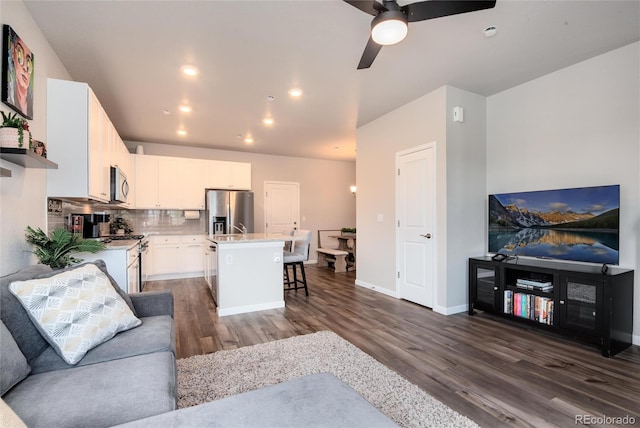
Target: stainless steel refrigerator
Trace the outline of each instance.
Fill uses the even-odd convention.
[[[254,192],[245,191],[206,190],[207,229],[208,235],[214,235],[242,233],[243,225],[248,233],[254,232]]]

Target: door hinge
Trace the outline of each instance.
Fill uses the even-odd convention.
[[[397,175],[400,176],[400,168],[398,168],[397,171]]]
[[[397,278],[400,279],[400,273],[398,270],[397,274]]]
[[[400,227],[400,222],[398,219],[397,223],[397,227]]]

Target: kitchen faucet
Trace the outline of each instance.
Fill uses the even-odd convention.
[[[232,224],[231,226],[239,231],[246,237],[247,231],[247,229],[245,225],[241,223],[239,223],[242,228],[240,228]]]

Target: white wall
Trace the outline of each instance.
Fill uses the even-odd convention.
[[[145,154],[191,158],[212,159],[241,162],[248,162],[252,164],[252,189],[255,194],[255,230],[259,232],[264,231],[264,181],[300,182],[300,228],[312,230],[312,241],[310,255],[310,261],[316,260],[317,236],[317,229],[339,229],[343,227],[356,227],[356,201],[348,187],[356,183],[354,162],[333,161],[268,155],[209,149],[127,141],[126,145],[133,150],[138,145],[143,145]]]
[[[442,87],[357,129],[357,157],[356,161],[358,250],[357,283],[364,286],[375,287],[378,291],[397,296],[395,256],[396,251],[395,240],[395,152],[435,141],[437,145],[438,165],[445,153],[446,131],[445,122],[446,88]],[[446,171],[439,169],[439,182],[444,182],[441,178]],[[384,218],[382,222],[377,221],[379,214]]]
[[[46,169],[38,169],[24,168],[4,160],[0,160],[0,167],[11,170],[12,178],[0,178],[0,275],[8,274],[30,264],[34,261],[30,246],[26,242],[24,237],[26,226],[46,228]],[[46,40],[21,1],[0,1],[0,23],[10,25],[34,53],[34,70],[35,74],[34,91],[34,119],[28,122],[34,139],[46,142],[46,77],[69,79],[69,75],[57,56]],[[0,109],[6,112],[13,111],[2,103]]]
[[[621,185],[620,218],[620,266],[635,269],[634,343],[640,344],[640,229],[640,101],[640,43],[634,43],[487,98],[487,194],[508,192],[616,184]]]
[[[395,255],[396,251],[395,240],[395,152],[435,141],[437,156],[437,174],[436,229],[433,234],[436,241],[437,269],[435,310],[442,313],[453,313],[466,310],[467,292],[467,258],[482,253],[483,226],[482,201],[485,184],[485,98],[453,87],[442,87],[357,129],[357,168],[358,199],[357,203],[358,255],[357,284],[375,289],[386,294],[397,296]],[[465,111],[465,123],[452,123],[452,106],[462,106]],[[384,222],[377,222],[377,215],[382,213]]]
[[[446,263],[447,273],[446,300],[439,298],[438,302],[443,308],[435,308],[440,312],[449,314],[465,311],[468,307],[468,258],[484,254],[483,240],[485,236],[484,208],[486,167],[486,97],[451,87],[447,87],[447,133],[446,156],[447,179],[446,196]],[[453,122],[453,109],[456,105],[464,109],[464,123]]]

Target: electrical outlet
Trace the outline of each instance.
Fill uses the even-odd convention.
[[[229,254],[229,255],[226,256],[226,264],[230,265],[233,264],[233,256]]]

